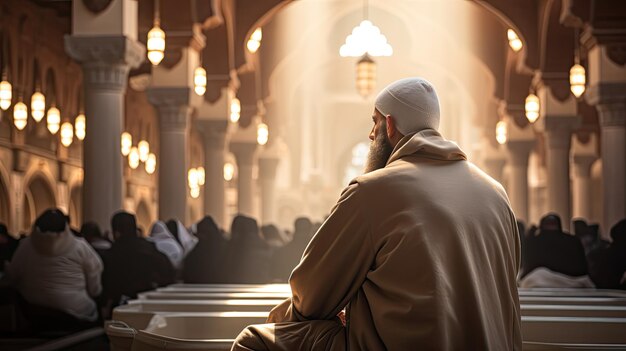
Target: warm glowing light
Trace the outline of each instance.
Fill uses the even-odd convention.
[[[505,144],[507,140],[507,126],[506,122],[502,121],[499,121],[496,125],[496,139],[499,144]]]
[[[252,53],[256,53],[260,47],[262,38],[262,30],[261,28],[257,28],[252,34],[250,38],[247,42],[247,49]]]
[[[195,187],[190,189],[190,193],[191,197],[195,199],[199,197],[200,193],[200,189],[199,187]]]
[[[12,98],[12,86],[8,81],[4,80],[0,82],[0,107],[2,110],[6,110],[10,107]]]
[[[509,42],[509,46],[516,52],[520,51],[522,49],[523,45],[522,41],[521,40],[517,34],[513,29],[508,29],[507,31],[507,35]]]
[[[230,122],[235,123],[239,122],[241,109],[240,100],[235,97],[231,101],[230,110]]]
[[[570,89],[577,99],[585,92],[586,77],[585,76],[585,68],[579,64],[576,64],[571,67],[569,81],[570,79]]]
[[[63,123],[60,130],[61,142],[63,146],[68,147],[72,144],[74,135],[73,126],[70,122],[67,122]]]
[[[199,167],[195,170],[197,171],[198,183],[201,186],[205,184],[205,171],[204,167]]]
[[[158,65],[164,58],[165,44],[165,32],[155,23],[154,27],[148,32],[147,41],[148,58],[154,66]]]
[[[223,169],[224,176],[224,180],[229,181],[230,181],[233,179],[235,170],[233,164],[229,162],[228,162],[224,164],[224,171]]]
[[[392,56],[393,52],[391,45],[387,42],[387,38],[383,35],[378,27],[368,20],[364,20],[358,26],[353,29],[351,34],[346,37],[346,41],[340,48],[340,56],[345,57],[359,57],[367,54],[371,56]]]
[[[83,141],[86,135],[86,119],[85,115],[82,113],[76,117],[75,122],[74,128],[75,130],[75,134],[78,140]]]
[[[259,145],[263,146],[263,145],[267,144],[269,137],[269,129],[267,124],[263,123],[259,123],[257,127],[257,141]]]
[[[18,130],[22,130],[26,127],[27,123],[27,119],[28,115],[27,108],[26,104],[20,101],[21,102],[16,103],[14,107],[13,108],[13,121],[15,126]]]
[[[197,169],[193,168],[188,171],[188,184],[190,189],[196,188],[199,187],[199,179]]]
[[[50,133],[54,135],[55,134],[59,131],[60,125],[60,112],[57,107],[52,107],[48,110],[47,115],[47,127]]]
[[[152,174],[154,173],[156,169],[156,165],[157,161],[156,159],[156,155],[152,153],[150,153],[145,163],[145,169],[148,174]]]
[[[137,147],[131,147],[128,157],[129,165],[131,169],[136,169],[139,165],[140,163],[139,152]]]
[[[141,140],[138,144],[138,148],[139,156],[141,162],[145,162],[148,158],[150,151],[149,143],[145,140]]]
[[[533,123],[539,118],[540,102],[539,98],[534,94],[529,94],[525,101],[525,113],[527,118],[530,123]]]
[[[365,97],[369,96],[375,87],[376,77],[376,64],[368,55],[364,55],[357,64],[356,71],[356,87],[359,94],[365,98]]]
[[[128,156],[131,150],[132,146],[132,136],[131,134],[127,132],[123,132],[121,136],[121,152],[123,156]]]
[[[31,97],[31,113],[33,118],[36,122],[40,122],[43,118],[45,114],[45,96],[40,92],[35,92]]]
[[[198,67],[195,69],[194,76],[194,89],[196,94],[201,96],[205,94],[206,90],[207,82],[207,75],[206,70],[202,67]]]

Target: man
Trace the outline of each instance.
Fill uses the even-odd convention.
[[[233,350],[459,350],[521,350],[520,316],[516,279],[519,263],[519,242],[515,218],[502,187],[467,160],[457,145],[442,138],[437,131],[439,120],[438,98],[431,84],[420,78],[408,78],[396,82],[385,88],[377,97],[370,136],[372,143],[365,175],[355,178],[344,191],[329,217],[312,239],[290,278],[292,297],[271,311],[268,324],[247,327],[233,344]],[[346,308],[346,326],[340,324],[336,316]]]

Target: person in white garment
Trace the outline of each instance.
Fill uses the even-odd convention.
[[[176,270],[181,268],[184,256],[184,251],[180,244],[176,240],[173,235],[168,229],[164,222],[158,221],[153,224],[150,233],[149,240],[155,243],[157,250],[166,255]]]

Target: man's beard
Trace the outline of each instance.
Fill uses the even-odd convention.
[[[365,174],[384,167],[392,154],[393,148],[387,136],[386,124],[383,123],[374,140],[371,144],[365,169]]]

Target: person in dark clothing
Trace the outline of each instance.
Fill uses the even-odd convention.
[[[313,235],[313,226],[311,222],[308,218],[301,217],[296,219],[294,224],[295,230],[292,240],[276,253],[275,257],[276,277],[285,283],[288,279],[291,272],[299,262],[306,247]]]
[[[168,258],[158,250],[154,244],[138,236],[135,216],[121,210],[112,216],[111,227],[115,237],[115,241],[111,248],[103,257],[104,264],[103,281],[105,304],[105,309],[109,309],[119,304],[123,296],[136,299],[137,293],[173,283],[175,279],[176,273]]]
[[[538,235],[527,238],[525,245],[521,279],[535,269],[541,267],[547,268],[555,272],[574,277],[582,276],[588,274],[586,259],[583,246],[578,238],[562,231],[561,221],[558,215],[551,213],[542,218],[540,223]]]
[[[176,241],[180,244],[181,244],[181,241],[179,236],[178,229],[177,221],[174,219],[170,219],[165,223],[168,230],[174,237]]]
[[[228,247],[228,255],[227,259],[228,275],[226,280],[230,283],[269,283],[271,252],[269,245],[260,238],[258,225],[255,219],[241,215],[237,215],[234,219],[231,228],[231,237]]]
[[[280,231],[275,225],[271,224],[269,225],[265,225],[261,227],[261,234],[263,239],[269,246],[271,250],[272,255],[270,265],[270,278],[271,282],[281,282],[282,280],[280,274],[282,268],[280,260],[280,256],[282,248],[286,245],[286,239]]]
[[[8,229],[4,223],[0,223],[0,272],[3,272],[5,263],[11,260],[18,246],[19,241],[14,238],[8,233]]]
[[[611,237],[613,241],[608,247],[597,247],[588,254],[589,274],[597,288],[610,289],[619,289],[626,290],[626,219],[623,219],[611,228]]]
[[[197,244],[184,259],[183,272],[183,279],[185,283],[195,283],[199,284],[218,283],[222,283],[226,280],[223,273],[224,261],[224,253],[227,243],[216,223],[211,216],[205,216],[197,225],[197,231],[196,235],[199,240]]]
[[[81,227],[80,231],[82,235],[102,258],[103,253],[110,249],[112,245],[111,242],[105,239],[97,223],[89,221],[84,223]]]

